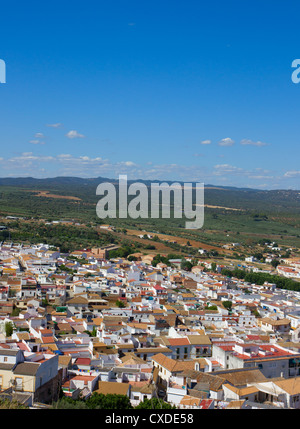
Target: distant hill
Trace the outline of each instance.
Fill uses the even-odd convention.
[[[152,218],[151,214],[146,218],[133,219],[129,217],[125,219],[119,217],[99,219],[96,212],[96,205],[101,197],[95,194],[99,183],[109,182],[118,186],[119,180],[100,177],[95,178],[61,177],[40,179],[28,177],[24,178],[0,178],[0,216],[22,217],[26,222],[15,222],[10,219],[10,232],[15,239],[24,239],[35,242],[46,238],[56,245],[63,246],[65,242],[70,243],[69,233],[64,230],[53,230],[46,225],[53,221],[62,220],[89,226],[109,223],[117,229],[117,240],[132,240],[134,236],[121,232],[128,230],[145,231],[166,234],[175,237],[175,243],[169,244],[175,252],[183,250],[176,239],[183,236],[191,241],[195,240],[210,246],[221,246],[225,243],[236,242],[241,243],[247,247],[250,243],[266,239],[289,246],[300,248],[300,191],[290,190],[263,190],[220,186],[209,184],[205,185],[204,205],[205,204],[203,229],[186,231],[184,211],[182,218],[174,218],[172,208],[169,218]],[[77,231],[79,235],[69,232],[73,237],[72,246],[87,246],[90,238],[95,245],[95,235],[87,235],[86,228]],[[39,231],[26,224],[28,219],[46,221]],[[135,237],[136,244],[143,247],[143,240]],[[110,242],[111,237],[107,237],[103,240],[97,243]],[[149,187],[153,181],[141,181]],[[147,244],[152,248],[152,241]],[[151,198],[150,189],[147,195]],[[165,182],[171,184],[176,181]],[[59,234],[55,238],[52,234]],[[128,181],[129,184],[137,181]]]
[[[300,214],[300,191],[296,190],[263,190],[221,186],[217,185],[207,184],[205,187],[205,204],[211,206],[224,207],[270,213],[291,213]],[[34,191],[41,190],[50,192],[56,194],[76,197],[87,203],[96,203],[99,198],[96,194],[96,189],[99,184],[103,182],[110,182],[118,185],[118,179],[110,179],[101,177],[93,178],[65,177],[60,177],[40,179],[29,177],[23,178],[0,178],[0,192],[11,190],[20,190]],[[148,186],[154,181],[138,180]],[[170,184],[175,181],[164,181]],[[127,182],[129,184],[137,180]],[[163,181],[155,181],[162,184]]]

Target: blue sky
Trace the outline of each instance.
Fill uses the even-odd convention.
[[[158,1],[54,1],[8,2],[1,6],[0,27],[0,58],[6,62],[6,84],[0,84],[0,177],[38,177],[72,176],[87,177],[116,177],[120,174],[127,174],[129,179],[149,179],[195,181],[218,185],[241,186],[265,189],[299,188],[300,170],[299,162],[300,122],[300,85],[292,82],[292,61],[300,56],[299,26],[300,2],[268,1]]]

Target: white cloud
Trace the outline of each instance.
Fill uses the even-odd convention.
[[[39,144],[42,145],[46,143],[42,140],[40,140],[45,138],[44,134],[40,132],[36,132],[34,135],[34,139],[31,139],[29,142],[29,143],[37,145]]]
[[[224,138],[220,140],[218,144],[221,146],[232,146],[234,144],[234,140],[233,140],[230,138]]]
[[[291,178],[295,177],[300,176],[300,170],[289,170],[291,171],[287,171],[284,175],[284,177]]]
[[[44,138],[44,134],[40,132],[36,132],[38,133],[35,133],[34,137],[37,138]]]
[[[63,126],[63,124],[61,123],[56,123],[52,124],[46,124],[47,127],[56,128],[62,128]]]
[[[249,145],[261,147],[261,146],[265,146],[268,144],[260,141],[253,141],[249,139],[242,139],[240,143],[242,145]]]
[[[300,176],[300,170],[289,170],[277,177],[274,171],[269,171],[263,168],[255,168],[249,169],[240,167],[227,163],[217,164],[210,168],[206,165],[200,165],[200,158],[197,159],[197,164],[193,165],[165,164],[156,164],[148,162],[143,166],[136,163],[130,160],[126,161],[113,161],[97,156],[92,157],[85,154],[75,156],[69,153],[61,153],[53,156],[36,154],[28,151],[6,159],[0,158],[1,172],[1,176],[29,176],[34,175],[34,177],[72,176],[81,177],[105,177],[116,178],[121,174],[127,174],[130,180],[166,180],[190,182],[200,182],[218,185],[227,184],[233,186],[250,186],[249,183],[254,183],[256,187],[267,187],[266,183],[270,182],[268,188],[275,188],[274,182],[278,183],[277,187],[285,187],[288,180],[296,182]]]
[[[70,130],[66,135],[69,139],[78,138],[82,138],[86,137],[84,135],[79,133],[75,130]]]
[[[76,157],[70,154],[61,154],[56,156],[57,161],[62,164],[66,163],[66,165],[70,166],[71,164],[75,166],[80,166],[80,165],[84,166],[89,165],[89,166],[96,165],[103,165],[103,164],[108,161],[100,157],[91,158],[88,156],[84,155]]]
[[[60,154],[56,156],[58,157],[56,158],[61,159],[72,158],[72,155],[70,154]]]
[[[53,156],[41,155],[36,155],[31,152],[25,152],[17,156],[6,159],[4,167],[2,165],[0,170],[13,171],[18,171],[18,174],[25,175],[31,175],[33,171],[38,175],[42,172],[45,177],[50,177],[49,171],[54,169],[56,175],[69,175],[91,177],[95,177],[103,175],[107,172],[113,171],[114,175],[119,169],[118,165],[109,163],[108,161],[100,157],[91,158],[91,157],[85,155],[81,156],[75,156],[66,153]]]
[[[219,175],[234,174],[245,174],[246,172],[245,170],[239,167],[233,166],[229,164],[217,164],[219,165],[215,165],[214,168],[215,170],[213,174],[216,175],[221,176]]]
[[[134,162],[130,161],[125,161],[120,163],[122,165],[124,165],[129,167],[136,166],[136,165]]]
[[[32,144],[36,144],[34,145],[41,144],[42,145],[46,143],[43,141],[41,141],[37,139],[33,139],[33,140],[28,141]]]
[[[211,144],[211,140],[204,140],[200,142],[202,143],[200,144],[207,145]]]
[[[274,176],[270,176],[258,175],[252,175],[252,174],[248,176],[248,178],[253,179],[260,180],[264,179],[265,180],[269,180],[274,179]]]

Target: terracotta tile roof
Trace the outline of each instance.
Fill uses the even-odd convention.
[[[185,395],[180,402],[180,405],[191,406],[199,406],[202,400],[202,398],[199,398],[193,397],[189,395]]]
[[[222,386],[224,382],[224,379],[219,376],[214,374],[204,373],[200,372],[197,376],[197,383],[200,383],[200,385],[203,385],[203,383],[208,384],[210,390],[214,391],[215,392],[222,390]],[[197,384],[194,388],[195,389],[197,388]]]
[[[242,388],[238,388],[229,384],[225,383],[224,384],[223,386],[227,388],[233,392],[240,397],[254,393],[260,392],[259,391],[257,387],[251,386]]]
[[[190,343],[187,338],[169,338],[169,343],[171,346],[175,346],[190,345]]]
[[[226,407],[226,409],[241,409],[243,406],[245,402],[245,400],[234,400],[230,402]]]
[[[86,304],[86,305],[88,304],[88,300],[86,298],[79,296],[77,297],[71,298],[67,303],[67,305],[80,304]]]
[[[60,366],[67,367],[69,366],[72,360],[72,357],[68,355],[59,355],[58,362]]]
[[[188,370],[193,370],[195,369],[195,365],[198,361],[200,363],[200,367],[202,363],[203,365],[203,359],[197,359],[190,361],[180,361],[174,360],[166,356],[161,353],[158,353],[152,357],[153,362],[154,361],[169,371],[174,373],[177,372],[182,372]]]
[[[260,322],[263,323],[267,323],[273,326],[277,326],[286,325],[291,323],[290,319],[280,319],[276,320],[271,318],[262,318]]]
[[[256,382],[262,382],[267,381],[267,379],[259,369],[252,369],[250,370],[234,370],[226,372],[219,372],[218,376],[225,379],[223,380],[235,386],[243,386],[249,384],[247,383]]]
[[[187,337],[190,343],[190,344],[195,345],[197,344],[202,345],[211,345],[211,342],[208,335],[203,335],[199,334],[201,335],[188,335]]]
[[[129,383],[108,382],[104,381],[99,381],[98,388],[96,391],[97,393],[106,395],[107,394],[114,394],[127,395],[128,391],[131,387]]]
[[[23,362],[18,364],[13,371],[14,374],[19,375],[36,375],[37,372],[40,366],[40,363],[27,362]]]
[[[88,365],[86,366],[90,365],[91,361],[91,359],[87,358],[77,358],[75,362],[76,365]]]
[[[279,381],[274,381],[274,385],[275,384],[290,395],[299,395],[300,393],[300,377],[294,377],[296,378],[277,380]]]

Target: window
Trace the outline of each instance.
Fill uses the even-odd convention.
[[[187,347],[185,347],[184,350],[184,358],[186,359],[188,356]]]
[[[23,379],[19,377],[16,377],[15,380],[15,389],[18,390],[23,390]]]

